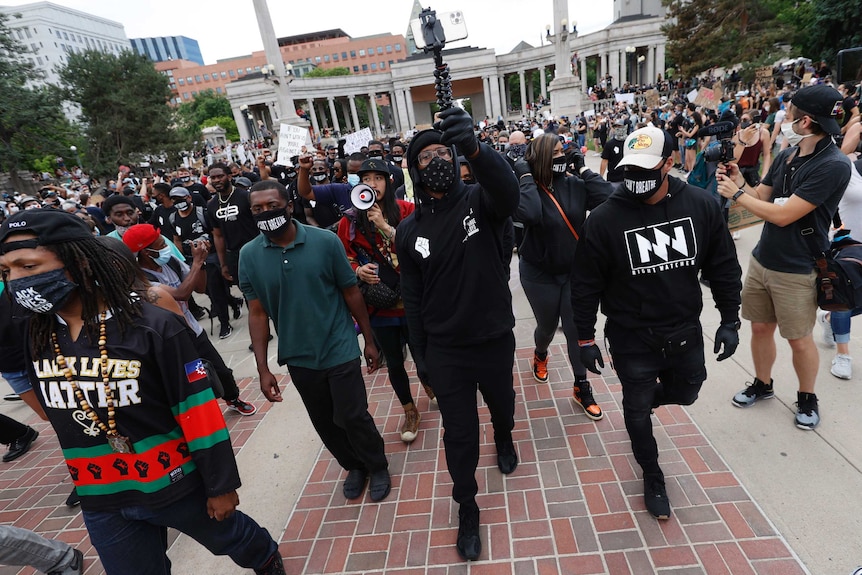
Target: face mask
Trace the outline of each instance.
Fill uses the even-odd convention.
[[[181,211],[181,212],[186,210],[189,208],[189,204],[187,201],[183,200],[184,201],[179,201],[174,203],[174,207],[175,206],[177,210]]]
[[[743,129],[744,129],[750,126],[752,122],[744,120],[740,122],[740,128]]]
[[[291,218],[287,213],[287,208],[279,208],[281,209],[270,210],[259,213],[253,216],[259,230],[268,238],[275,238],[281,235],[284,230],[290,223]]]
[[[292,180],[296,177],[297,173],[295,170],[289,170],[284,172],[285,177]]]
[[[355,186],[360,183],[360,178],[358,174],[348,174],[347,179],[347,183],[352,186]]]
[[[115,225],[115,229],[120,237],[122,238],[127,231],[128,231],[129,227],[125,226]]]
[[[653,170],[625,170],[624,187],[629,194],[640,201],[646,201],[658,192],[664,179],[660,168]]]
[[[36,203],[32,203],[23,209],[28,210],[38,209],[42,206]]]
[[[171,250],[169,246],[166,246],[158,251],[158,256],[153,257],[151,254],[151,257],[157,265],[162,266],[166,265],[170,260],[172,256]]]
[[[19,305],[33,312],[45,314],[59,310],[67,298],[78,286],[66,278],[65,271],[63,268],[19,279],[8,281],[8,288]]]
[[[19,209],[17,206],[8,206],[8,208],[7,208],[10,215],[12,215],[18,213]]]
[[[526,151],[526,144],[510,144],[508,151],[510,155],[514,158],[519,158],[524,156]]]
[[[792,127],[798,120],[795,120],[789,124],[785,122],[781,124],[781,130],[782,134],[788,141],[789,145],[793,146],[797,145],[804,139],[813,135],[814,134],[799,134],[794,131]]]
[[[565,173],[566,169],[566,158],[567,157],[563,156],[553,158],[552,163],[552,172],[559,174]]]
[[[188,176],[184,176],[180,178],[181,182],[185,183],[190,181],[192,177]]]
[[[392,156],[392,161],[398,164],[402,163],[403,157],[402,155],[398,155],[396,156]]]
[[[626,131],[625,127],[620,129],[615,129],[614,131],[614,135],[615,139],[620,140],[624,140],[626,136]]]
[[[325,173],[320,173],[312,175],[312,179],[317,182],[321,183],[327,179],[327,174]]]
[[[378,157],[382,158],[383,156],[383,152],[378,150],[374,150],[376,151],[372,151],[368,152],[367,156],[370,158],[374,157]]]
[[[436,193],[444,193],[449,191],[455,181],[455,173],[453,164],[441,158],[435,156],[427,166],[419,170],[421,181],[424,187],[431,192]]]
[[[767,103],[763,105],[763,109],[768,112],[770,109],[770,105]]]

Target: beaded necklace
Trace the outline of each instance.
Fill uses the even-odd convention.
[[[106,312],[102,312],[99,317],[99,325],[100,333],[98,343],[100,354],[100,363],[103,387],[107,405],[108,419],[107,427],[100,419],[98,415],[86,399],[73,375],[71,370],[61,352],[56,331],[51,334],[57,363],[73,390],[78,403],[89,419],[94,422],[106,435],[111,449],[117,453],[134,453],[133,447],[129,438],[119,434],[116,428],[114,399],[113,392],[110,386],[110,379],[108,369],[108,355],[106,347]]]

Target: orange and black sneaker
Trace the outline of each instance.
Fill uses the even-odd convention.
[[[547,366],[549,354],[546,351],[544,359],[540,359],[539,355],[534,352],[533,365],[533,376],[535,380],[541,383],[545,383],[549,381],[549,376]]]
[[[573,388],[573,401],[582,407],[586,416],[593,420],[597,421],[603,419],[603,412],[594,399],[590,383],[586,379],[582,380],[577,380]]]

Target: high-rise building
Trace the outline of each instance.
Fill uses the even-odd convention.
[[[131,39],[131,44],[135,51],[150,58],[154,62],[161,62],[173,60],[185,60],[197,63],[202,66],[204,63],[197,40],[182,36],[170,36],[166,37],[136,38]]]
[[[131,49],[131,45],[125,34],[124,27],[121,23],[48,2],[38,2],[19,6],[0,6],[0,11],[13,17],[8,20],[7,24],[17,39],[32,51],[28,58],[36,68],[44,72],[44,83],[60,83],[54,68],[65,64],[68,53],[93,49],[115,54]]]

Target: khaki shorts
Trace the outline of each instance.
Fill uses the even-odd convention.
[[[816,320],[817,301],[816,296],[816,271],[806,274],[778,272],[765,268],[752,256],[742,290],[742,317],[747,320],[759,323],[777,323],[781,337],[790,340],[799,339],[812,333]]]

